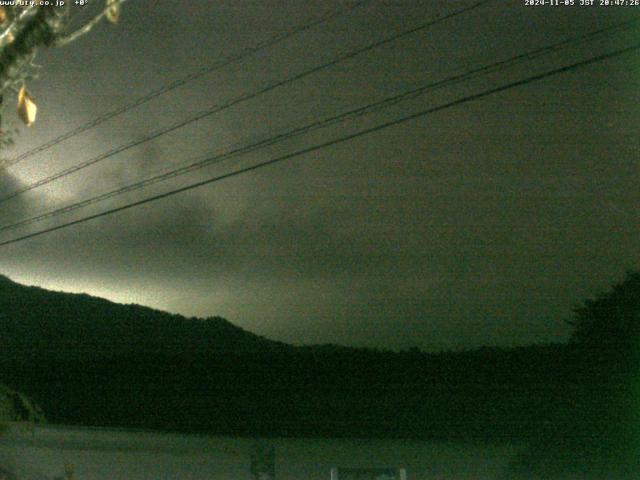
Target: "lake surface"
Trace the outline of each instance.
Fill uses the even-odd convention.
[[[0,465],[16,473],[19,480],[63,477],[65,464],[73,465],[76,480],[198,480],[231,479],[250,480],[250,452],[257,443],[275,448],[275,467],[277,480],[305,479],[310,480],[329,480],[331,467],[360,468],[377,468],[394,467],[407,469],[407,479],[441,480],[482,479],[496,478],[521,447],[409,440],[349,439],[258,439],[153,433],[147,432],[56,426],[33,426],[13,423],[0,437]]]

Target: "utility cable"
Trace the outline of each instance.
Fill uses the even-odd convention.
[[[416,97],[429,91],[450,86],[488,74],[497,72],[522,62],[531,60],[592,39],[597,36],[614,32],[638,24],[638,20],[606,27],[580,36],[567,39],[507,59],[438,81],[429,83],[393,96],[387,97],[377,102],[290,130],[279,135],[213,156],[209,156],[186,165],[104,193],[8,225],[0,226],[0,232],[17,228],[35,223],[83,208],[117,196],[144,188],[154,184],[216,164],[233,157],[246,154],[300,135],[340,122],[353,119]]]
[[[5,246],[86,222],[172,196],[229,178],[237,176],[296,157],[327,148],[332,146],[431,114],[517,87],[538,81],[552,76],[571,71],[602,61],[623,55],[640,49],[640,43],[628,47],[616,50],[581,61],[499,86],[440,105],[365,129],[355,133],[336,138],[331,140],[246,167],[156,195],[59,225],[1,242],[0,246]]]
[[[287,78],[268,85],[255,92],[240,96],[221,106],[216,106],[208,110],[147,135],[122,146],[117,147],[90,159],[30,184],[0,198],[0,204],[16,197],[22,194],[40,187],[67,176],[134,147],[145,143],[183,127],[241,103],[269,92],[277,88],[301,79],[333,66],[344,61],[427,28],[440,22],[454,17],[479,7],[494,0],[484,0],[457,10],[431,21],[393,35],[338,57],[328,62]]]
[[[368,3],[372,0],[361,0],[346,8],[331,12],[309,23],[291,29],[246,49],[206,66],[170,83],[148,93],[114,110],[97,117],[89,122],[68,131],[40,145],[22,153],[12,158],[0,161],[0,168],[8,168],[30,157],[49,149],[58,144],[93,128],[111,119],[138,107],[158,97],[174,90],[186,84],[223,68],[240,62],[249,56],[276,45],[312,28],[335,19],[350,12],[355,9]]]

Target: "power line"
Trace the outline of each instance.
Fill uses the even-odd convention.
[[[347,135],[265,161],[224,174],[220,175],[173,190],[92,215],[5,241],[0,242],[0,247],[12,244],[85,222],[122,211],[165,198],[206,185],[239,175],[281,162],[285,160],[300,156],[338,144],[437,112],[472,101],[556,75],[584,67],[604,60],[613,58],[640,49],[640,43],[594,57],[532,76],[455,100],[442,105],[424,110]]]
[[[314,27],[330,21],[348,13],[370,2],[372,0],[359,0],[349,7],[331,12],[309,23],[291,29],[226,58],[198,70],[144,95],[129,103],[95,118],[91,121],[68,131],[52,139],[13,158],[0,161],[0,168],[7,168],[15,165],[23,160],[42,152],[60,143],[97,126],[113,118],[123,114],[175,89],[215,71],[242,61],[249,56],[276,45]]]
[[[190,124],[232,107],[240,103],[257,97],[277,88],[301,79],[333,66],[337,64],[422,30],[448,19],[452,18],[479,7],[494,0],[482,0],[471,5],[457,10],[438,18],[372,43],[368,45],[338,57],[328,62],[287,78],[268,85],[255,92],[238,97],[221,106],[216,106],[208,110],[164,128],[126,144],[118,147],[52,175],[28,185],[5,196],[0,198],[0,204],[27,192],[45,185],[95,164],[110,157],[134,147],[150,141]]]
[[[159,174],[84,200],[67,205],[54,210],[7,225],[0,227],[0,231],[4,231],[35,223],[83,208],[117,196],[144,188],[154,184],[216,164],[233,157],[246,154],[300,135],[340,122],[352,119],[407,100],[423,94],[428,91],[450,86],[484,75],[497,72],[524,61],[529,61],[560,50],[592,39],[598,36],[610,34],[622,29],[637,25],[639,21],[629,21],[610,26],[585,34],[567,39],[500,61],[487,65],[406,91],[349,111],[293,129],[270,138],[196,161],[188,165]]]

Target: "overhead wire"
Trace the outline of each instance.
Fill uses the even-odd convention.
[[[185,186],[117,207],[65,223],[0,242],[0,246],[5,246],[13,244],[116,213],[169,197],[207,185],[250,172],[316,151],[320,150],[398,125],[441,111],[511,89],[574,70],[635,51],[640,50],[640,42],[627,47],[619,49],[587,59],[537,74],[477,93],[389,121],[346,135],[289,153],[246,167],[242,168]]]
[[[447,87],[492,73],[499,72],[506,68],[588,41],[603,35],[609,35],[621,30],[635,26],[640,22],[635,20],[609,26],[584,34],[566,39],[487,65],[437,81],[428,83],[385,98],[376,102],[292,129],[278,135],[212,156],[207,156],[203,159],[191,163],[112,190],[47,212],[0,227],[0,232],[14,229],[55,217],[128,193],[219,163],[230,158],[246,154],[263,148],[336,123],[356,118],[410,99],[436,89]]]
[[[24,152],[12,158],[0,160],[0,168],[8,168],[15,165],[24,160],[49,149],[62,142],[87,131],[109,120],[151,101],[184,85],[223,68],[239,62],[250,56],[280,43],[317,26],[335,19],[371,2],[373,0],[358,0],[348,7],[330,12],[310,22],[288,30],[246,49],[204,67],[148,93],[111,111],[97,117],[86,123],[68,131],[38,146]]]
[[[320,65],[268,85],[257,91],[237,97],[220,106],[215,106],[210,109],[146,135],[127,144],[116,147],[106,152],[42,179],[34,182],[0,198],[0,204],[12,199],[22,194],[40,187],[72,174],[106,159],[130,149],[158,138],[190,124],[198,121],[239,104],[306,77],[350,59],[425,29],[443,21],[458,16],[487,4],[495,0],[483,0],[456,10],[412,28],[405,30],[352,51]]]

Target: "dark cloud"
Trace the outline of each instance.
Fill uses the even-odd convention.
[[[221,315],[254,332],[295,343],[328,342],[397,347],[415,345],[437,349],[566,339],[569,332],[563,321],[577,302],[607,287],[628,268],[639,265],[637,229],[639,212],[637,154],[638,94],[624,83],[636,63],[631,56],[488,98],[239,177],[6,248],[0,254],[5,273],[23,282],[102,295],[121,301],[142,303],[190,315]],[[142,178],[202,155],[265,138],[271,134],[422,82],[501,58],[615,21],[611,13],[528,11],[513,6],[492,20],[476,15],[398,45],[215,116],[186,129],[135,149],[15,202],[2,214],[20,218]],[[139,3],[124,11],[122,27],[100,29],[84,43],[46,56],[45,75],[53,105],[44,110],[39,129],[28,133],[31,146],[219,57],[236,51],[287,25],[298,24],[339,4],[311,3],[308,12],[292,4],[222,3],[214,9],[189,3],[183,12],[166,2],[153,2],[160,10],[149,18]],[[336,24],[192,84],[67,143],[0,178],[1,192],[154,130],[276,78],[298,71],[372,38],[406,24],[428,4],[405,3],[371,6]],[[560,56],[410,102],[394,109],[194,173],[65,217],[69,220],[274,156],[409,112],[592,54],[585,46]],[[63,87],[71,68],[77,69],[77,94]],[[275,14],[265,25],[265,9]],[[95,65],[91,72],[78,65]],[[61,218],[33,228],[56,224]]]
[[[4,225],[12,223],[22,218],[29,213],[31,205],[24,197],[17,197],[12,199],[4,201],[0,204],[0,225]],[[0,198],[4,198],[15,193],[26,185],[13,175],[8,170],[0,170]]]

